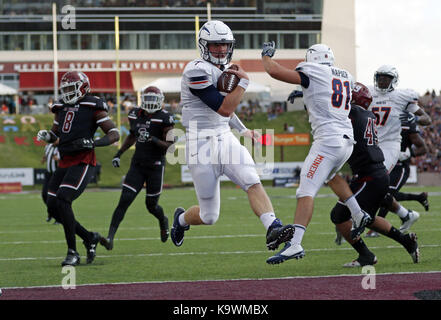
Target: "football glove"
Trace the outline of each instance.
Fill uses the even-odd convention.
[[[78,139],[73,141],[72,144],[74,150],[92,150],[94,147],[94,143],[93,139],[81,138]]]
[[[49,142],[51,138],[51,136],[48,130],[40,130],[37,134],[37,139],[38,141],[42,141]]]
[[[119,156],[115,156],[112,160],[112,163],[113,167],[118,168],[116,167],[120,167],[120,158]]]
[[[404,112],[400,114],[401,125],[404,126],[409,126],[416,123],[417,120],[416,119],[415,115],[411,113],[408,111],[402,111]]]
[[[293,104],[295,99],[299,97],[303,97],[303,92],[299,90],[295,90],[291,92],[287,99],[287,101],[288,101]]]
[[[269,42],[265,42],[263,45],[262,50],[262,54],[261,52],[262,57],[264,56],[273,57],[275,53],[276,49],[275,48],[275,42],[273,41]]]

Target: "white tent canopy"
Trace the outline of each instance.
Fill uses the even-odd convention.
[[[0,95],[17,95],[17,90],[13,88],[8,86],[1,83],[0,84]]]
[[[155,86],[162,90],[164,94],[170,93],[180,93],[181,89],[181,77],[166,77],[162,78],[159,78],[143,87],[150,86]],[[245,99],[252,98],[253,96],[261,98],[263,96],[270,97],[270,87],[254,82],[250,81],[249,85],[245,93]]]

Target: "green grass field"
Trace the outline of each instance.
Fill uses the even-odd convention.
[[[279,265],[268,265],[264,261],[274,253],[265,249],[265,231],[261,223],[250,210],[245,192],[235,188],[223,188],[220,220],[213,226],[193,226],[186,234],[183,246],[176,248],[169,239],[166,243],[160,242],[158,222],[145,210],[144,195],[140,194],[128,211],[117,234],[113,251],[106,251],[102,246],[98,247],[96,260],[90,265],[85,265],[85,248],[78,237],[77,246],[83,261],[76,269],[77,284],[186,280],[252,279],[323,275],[360,274],[361,269],[344,269],[341,265],[356,258],[356,254],[347,243],[337,246],[334,242],[334,227],[329,218],[329,213],[336,200],[329,188],[322,188],[317,199],[313,218],[304,237],[303,245],[306,251],[306,257],[299,261],[291,260]],[[67,252],[62,226],[45,222],[46,212],[39,193],[32,192],[21,194],[0,195],[0,288],[60,285],[64,275],[60,264]],[[399,244],[383,236],[364,240],[377,256],[379,262],[375,267],[377,273],[441,271],[441,246],[440,242],[441,220],[441,187],[407,187],[403,190],[416,192],[429,191],[430,211],[426,213],[418,202],[404,202],[405,206],[421,212],[421,218],[411,229],[418,234],[422,262],[413,264],[409,255]],[[104,191],[89,189],[73,204],[77,219],[87,228],[106,236],[112,213],[119,199],[120,190]],[[194,190],[190,188],[164,189],[160,201],[172,224],[174,208],[178,206],[188,207],[196,202]],[[295,189],[267,188],[278,216],[286,223],[292,223],[295,206]],[[387,217],[397,228],[400,224],[398,218],[392,214]]]

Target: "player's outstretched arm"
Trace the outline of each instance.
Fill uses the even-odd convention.
[[[413,156],[420,156],[426,154],[428,151],[427,145],[425,144],[424,140],[419,133],[411,133],[409,136],[410,140],[412,144],[412,148]]]
[[[429,115],[420,107],[414,114],[417,116],[417,122],[419,125],[426,126],[431,124],[431,119]]]
[[[291,70],[281,65],[275,61],[271,59],[274,55],[276,50],[274,41],[270,42],[263,43],[262,56],[262,62],[265,70],[272,78],[289,83],[296,84],[301,84],[301,79],[299,74],[296,70]]]

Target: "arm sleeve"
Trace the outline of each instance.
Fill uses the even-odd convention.
[[[209,107],[215,112],[219,109],[223,102],[224,98],[217,89],[212,85],[202,89],[196,89],[190,88],[191,93],[198,97]]]
[[[229,126],[233,129],[234,129],[238,130],[241,134],[249,129],[247,129],[247,128],[241,121],[234,112],[229,121]]]
[[[305,73],[303,69],[305,68],[301,65],[303,64],[301,62],[298,67],[295,70],[299,73],[301,80],[301,86],[305,88],[308,88],[310,83],[309,78]]]

